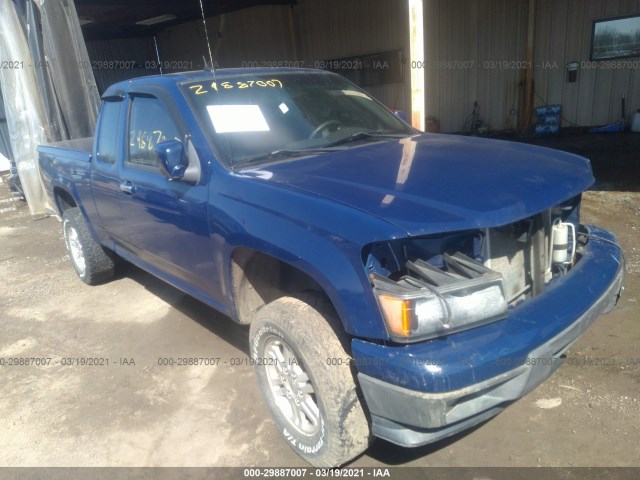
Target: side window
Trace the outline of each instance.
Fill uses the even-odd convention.
[[[104,101],[100,116],[100,123],[98,131],[97,146],[97,159],[104,163],[113,164],[116,162],[118,138],[121,111],[123,103],[122,101]]]
[[[136,96],[132,100],[130,115],[129,132],[128,156],[125,162],[128,167],[135,167],[158,168],[158,159],[154,149],[157,144],[168,140],[175,139],[181,140],[179,130],[160,100],[156,98]]]

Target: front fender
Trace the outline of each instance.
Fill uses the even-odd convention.
[[[231,278],[231,259],[236,248],[248,248],[279,260],[305,273],[320,285],[333,303],[347,332],[357,337],[384,339],[389,338],[362,263],[361,254],[364,245],[376,240],[393,238],[402,234],[389,224],[347,206],[297,191],[252,181],[248,184],[235,179],[241,185],[232,185],[212,196],[212,233],[226,239],[225,248],[227,291],[232,291]]]

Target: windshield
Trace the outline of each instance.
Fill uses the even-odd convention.
[[[181,85],[217,150],[229,165],[249,165],[282,156],[291,158],[315,155],[376,141],[386,141],[415,134],[414,130],[357,87],[343,77],[327,72],[306,72],[302,73],[274,73],[218,77],[216,81],[198,81]]]

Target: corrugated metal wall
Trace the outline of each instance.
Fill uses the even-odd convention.
[[[217,62],[220,67],[244,67],[256,63],[258,67],[264,62],[291,60],[293,55],[289,23],[288,6],[259,6],[226,14],[223,25],[221,25],[221,17],[211,17],[206,20],[212,50],[218,50]],[[209,63],[209,56],[202,21],[195,21],[166,29],[158,38],[162,59],[166,61],[192,62],[202,68],[204,56]],[[217,44],[217,35],[222,27],[224,33]]]
[[[528,0],[425,0],[425,63],[414,67],[425,69],[427,114],[435,116],[440,122],[442,131],[453,132],[469,128],[474,101],[478,101],[480,115],[492,130],[504,130],[516,127],[526,55]],[[303,61],[305,67],[317,67],[320,61],[400,49],[408,59],[408,21],[407,2],[395,0],[300,0],[296,6],[264,6],[245,9],[226,15],[223,36],[216,48],[216,39],[220,26],[220,17],[209,18],[207,22],[213,49],[219,48],[218,62],[221,67],[263,66],[276,62]],[[640,13],[640,0],[537,0],[535,104],[563,104],[563,126],[589,126],[609,123],[619,118],[622,94],[627,97],[627,117],[640,107],[640,68],[589,68],[592,21],[605,17]],[[167,29],[158,38],[163,61],[188,62],[193,69],[202,68],[203,56],[209,59],[201,21],[197,21]],[[133,57],[138,63],[155,59],[155,50],[150,39],[135,39],[87,43],[92,60],[124,59]],[[411,66],[408,61],[403,67],[403,82],[367,88],[371,93],[388,106],[395,106],[408,112],[410,103],[408,82]],[[104,69],[95,71],[101,87],[122,78],[156,72],[141,70],[131,72]],[[567,83],[565,65],[574,59],[583,64],[576,83]],[[292,11],[294,36],[291,30]]]
[[[396,50],[401,50],[408,59],[408,5],[406,1],[390,0],[301,0],[295,9],[300,50],[300,58],[306,60],[307,66],[315,67],[316,61]],[[403,68],[405,82],[366,88],[372,95],[388,106],[395,106],[408,112],[410,106],[408,84],[410,66],[407,61]]]
[[[479,102],[480,114],[493,130],[511,129],[516,126],[522,77],[521,67],[526,65],[526,41],[528,14],[528,0],[425,0],[426,85],[427,113],[438,118],[443,132],[461,131],[469,120],[475,99]],[[563,126],[590,126],[610,123],[620,118],[622,95],[627,98],[627,123],[634,111],[640,107],[640,70],[637,66],[640,59],[630,59],[630,68],[607,68],[606,63],[590,64],[592,22],[597,19],[640,13],[640,0],[538,0],[536,14],[535,105],[559,104],[563,106]],[[581,64],[577,83],[567,83],[566,63],[576,60]]]
[[[619,120],[621,113],[621,99],[624,94],[627,101],[627,123],[635,110],[640,109],[640,58],[632,58],[620,65],[628,68],[613,68],[605,62],[590,63],[590,55],[592,22],[597,19],[640,13],[640,0],[538,0],[536,46],[536,65],[547,65],[547,68],[538,68],[535,75],[536,89],[536,104],[563,104],[563,126],[587,126],[607,124]],[[576,60],[581,64],[576,83],[567,83],[566,63]]]
[[[159,73],[155,68],[146,68],[152,66],[150,62],[155,62],[157,58],[152,38],[133,38],[127,39],[95,40],[86,42],[87,49],[94,73],[99,92],[103,93],[107,87],[114,83],[131,78]]]
[[[322,60],[395,50],[405,50],[408,37],[406,3],[395,0],[301,0],[293,8],[293,27],[297,41],[295,47],[292,41],[289,6],[271,6],[255,7],[231,13],[226,15],[223,34],[219,45],[218,64],[222,67],[264,66],[272,63],[298,61],[304,62],[302,66],[316,68]],[[202,66],[202,56],[208,56],[203,30],[202,22],[193,22],[167,29],[158,38],[163,60],[190,61]],[[406,110],[409,106],[407,84],[404,82],[367,88],[373,95],[385,104]],[[208,34],[214,42],[220,27],[220,17],[207,18]],[[406,79],[409,71],[407,63],[404,67]]]
[[[522,75],[520,67],[526,59],[527,0],[425,0],[425,44],[426,107],[427,115],[433,115],[440,121],[442,131],[453,132],[469,127],[474,102],[478,100],[480,116],[493,129],[508,129],[516,127],[519,87]]]

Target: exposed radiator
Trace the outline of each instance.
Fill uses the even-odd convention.
[[[513,304],[528,295],[535,296],[540,292],[544,285],[544,269],[539,267],[545,263],[546,252],[539,250],[544,248],[544,232],[542,219],[534,218],[515,223],[504,227],[489,229],[487,235],[486,266],[502,274],[504,278],[508,301]]]

